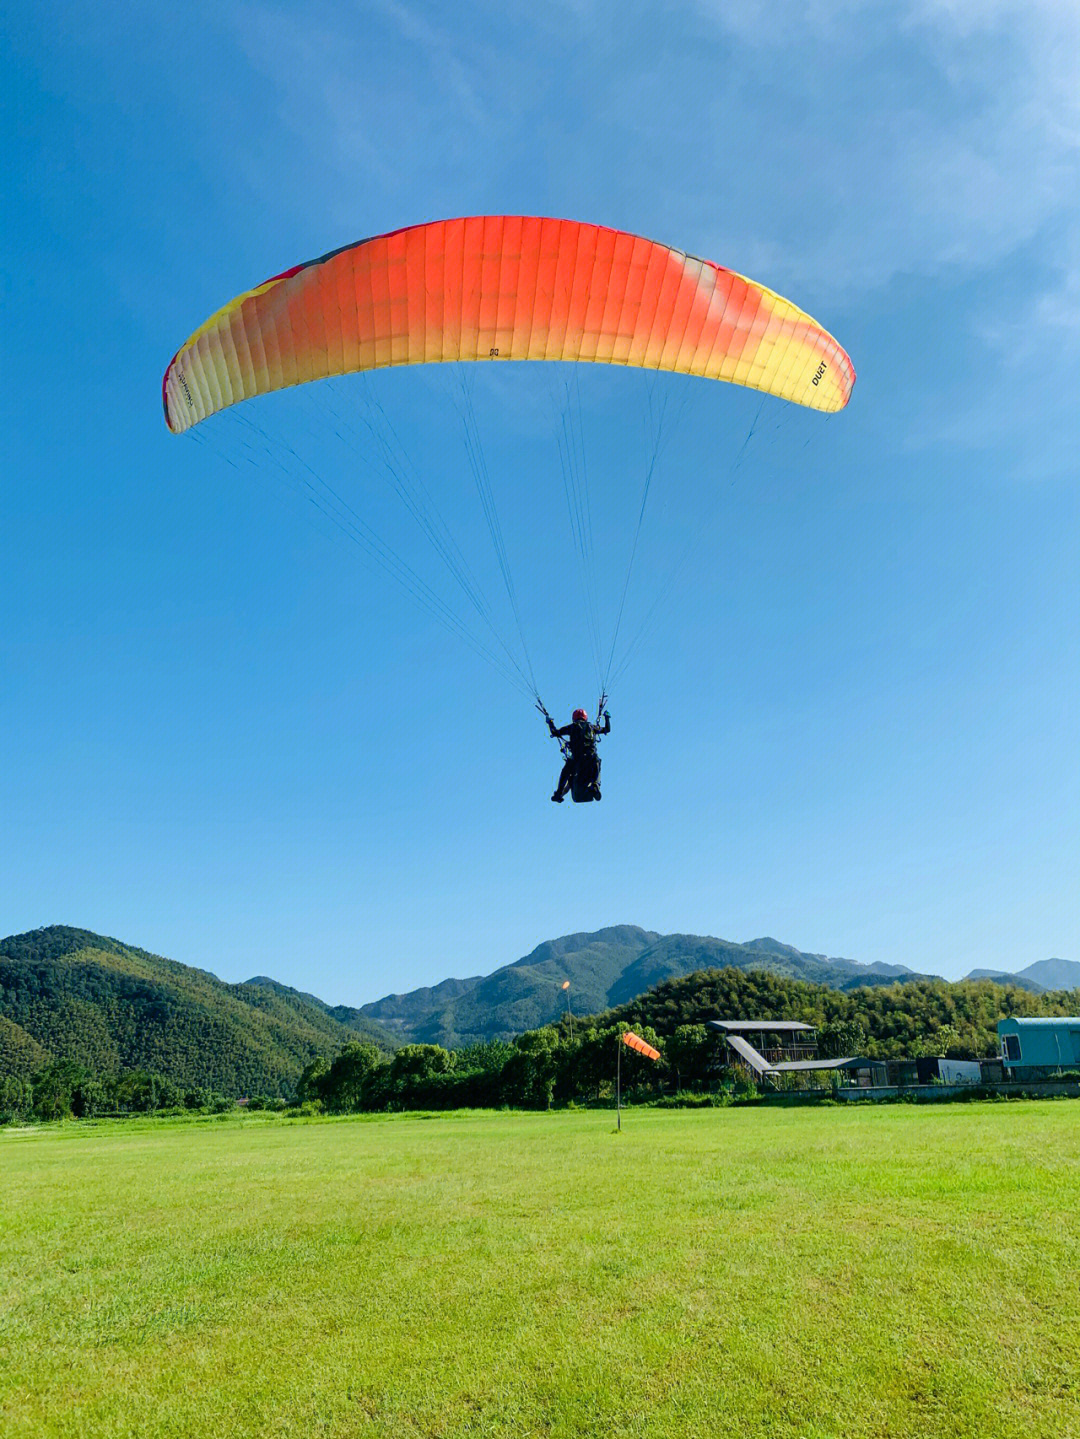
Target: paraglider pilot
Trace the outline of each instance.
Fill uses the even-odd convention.
[[[610,733],[610,715],[606,709],[601,713],[605,723],[602,728],[590,722],[586,711],[579,709],[573,712],[572,723],[558,729],[550,716],[546,716],[552,738],[568,741],[563,751],[567,756],[556,790],[551,797],[553,802],[561,803],[575,782],[587,791],[589,799],[600,800],[599,777],[600,763],[596,748],[596,737]]]

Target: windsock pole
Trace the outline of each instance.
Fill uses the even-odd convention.
[[[628,1030],[621,1033],[621,1042],[618,1048],[616,1092],[617,1096],[617,1129],[621,1132],[621,1049],[624,1044],[654,1061],[660,1060],[661,1056],[659,1051],[649,1044],[633,1031]]]
[[[617,1052],[617,1082],[616,1086],[617,1104],[617,1132],[621,1132],[621,1057],[622,1043],[620,1042]]]

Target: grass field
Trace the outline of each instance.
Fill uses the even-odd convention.
[[[632,1111],[618,1137],[610,1113],[405,1115],[301,1123],[260,1116],[194,1123],[164,1121],[0,1133],[0,1428],[8,1439],[259,1436],[729,1436],[733,1439],[1080,1437],[1080,1104],[1047,1102],[810,1110]]]

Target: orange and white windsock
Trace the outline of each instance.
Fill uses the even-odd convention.
[[[623,1032],[622,1040],[628,1047],[642,1054],[652,1060],[659,1060],[661,1056],[658,1050],[653,1047],[632,1031]]]

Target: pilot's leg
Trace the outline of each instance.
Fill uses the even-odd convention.
[[[565,763],[559,779],[556,791],[551,797],[553,802],[562,802],[570,788],[573,775],[573,762],[568,759]]]

